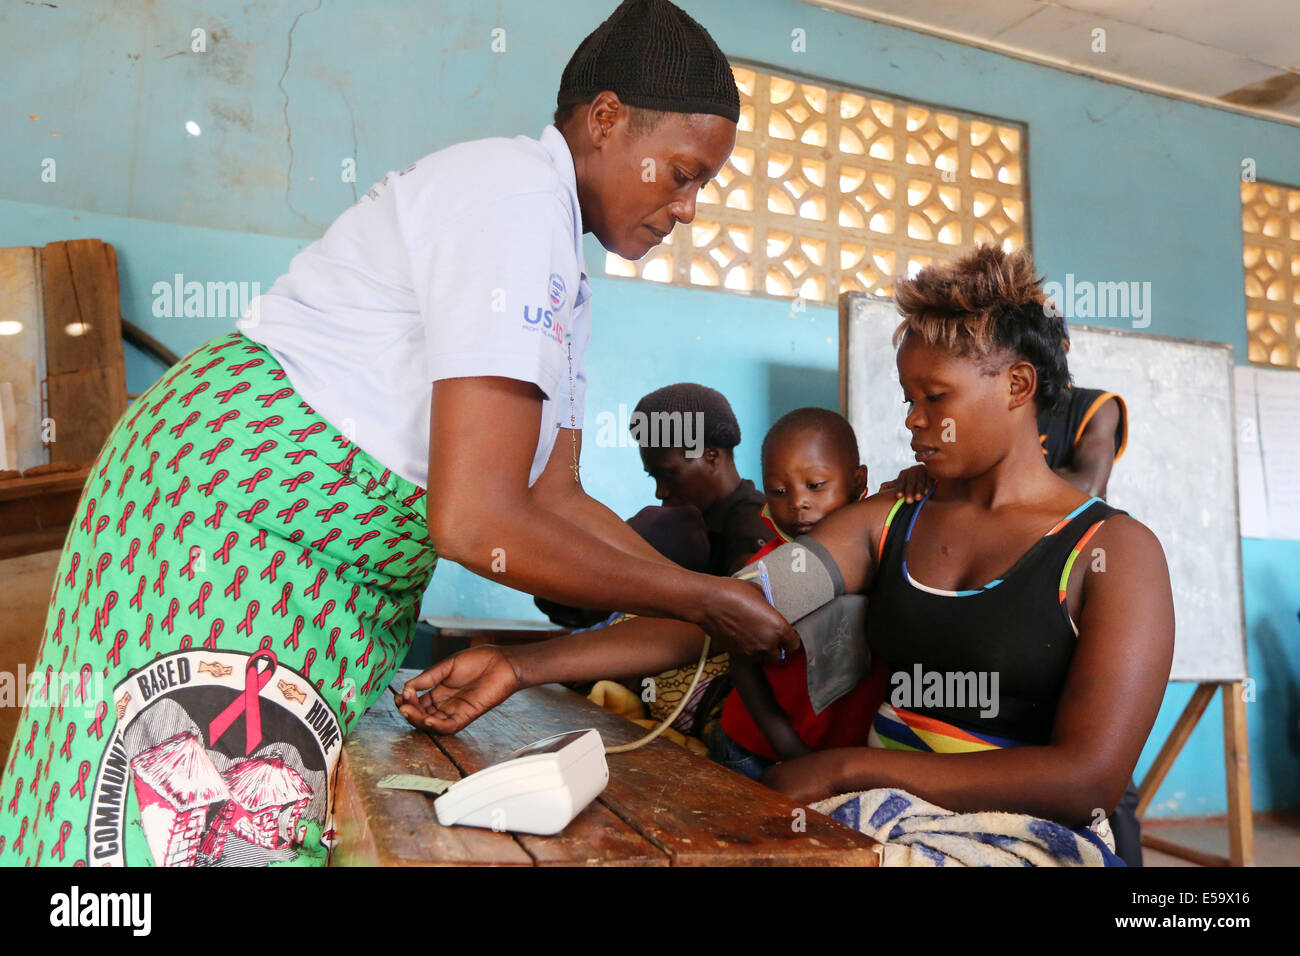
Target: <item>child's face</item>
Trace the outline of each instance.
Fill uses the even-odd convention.
[[[855,466],[845,453],[837,450],[826,436],[817,431],[787,431],[769,444],[763,466],[764,489],[772,518],[782,532],[791,537],[807,533],[825,516],[856,499],[866,486],[866,470],[864,466]]]

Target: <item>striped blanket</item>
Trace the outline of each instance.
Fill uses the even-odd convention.
[[[1060,824],[1027,815],[1001,812],[955,813],[933,805],[905,791],[884,788],[861,792],[842,794],[811,804],[812,808],[849,827],[869,835],[882,844],[882,866],[1125,866],[1115,854],[1107,823],[1103,819],[1097,832],[1084,828],[1074,831]]]

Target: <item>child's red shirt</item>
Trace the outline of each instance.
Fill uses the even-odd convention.
[[[807,689],[807,659],[802,648],[779,664],[762,666],[778,703],[803,743],[813,750],[866,745],[873,718],[885,698],[889,672],[883,662],[874,661],[870,670],[853,689],[836,700],[820,714],[814,713]],[[771,760],[780,759],[747,710],[737,690],[733,690],[726,699],[721,719],[722,729],[730,739],[752,753]],[[746,563],[752,564],[789,540],[778,530],[766,505],[761,513],[776,535]]]

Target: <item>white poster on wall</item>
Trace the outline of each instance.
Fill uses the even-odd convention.
[[[1242,535],[1246,537],[1300,540],[1300,372],[1239,366],[1234,370],[1236,391],[1238,478]]]
[[[1234,373],[1239,509],[1242,537],[1264,538],[1269,536],[1268,507],[1265,484],[1253,369],[1249,367],[1236,366]]]

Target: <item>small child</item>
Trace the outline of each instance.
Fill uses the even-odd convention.
[[[758,779],[767,767],[820,749],[866,745],[872,719],[885,695],[888,670],[878,661],[856,687],[816,715],[807,691],[807,659],[802,649],[778,665],[764,665],[734,654],[730,666],[735,689],[726,700],[720,724],[712,725],[707,736],[709,758],[751,778]],[[750,560],[750,564],[786,542],[811,531],[828,514],[860,498],[866,490],[867,470],[860,462],[856,438],[850,423],[839,414],[820,408],[800,408],[785,415],[774,424],[763,441],[761,456],[766,503],[762,513],[777,535]]]

